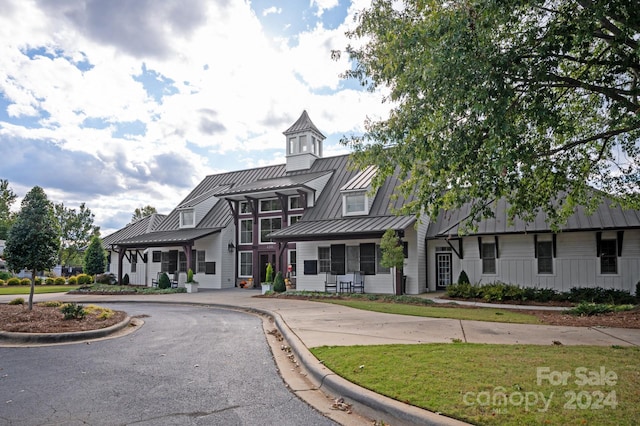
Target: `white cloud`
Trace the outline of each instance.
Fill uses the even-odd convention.
[[[263,16],[267,16],[273,14],[281,14],[282,12],[282,8],[278,8],[274,6],[273,6],[263,10],[262,14]]]

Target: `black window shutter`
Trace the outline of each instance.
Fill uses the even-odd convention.
[[[331,272],[338,275],[345,275],[345,251],[346,249],[344,243],[339,245],[331,245]]]

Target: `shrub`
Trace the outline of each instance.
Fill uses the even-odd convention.
[[[464,270],[462,270],[459,275],[457,283],[460,284],[470,284],[470,281],[468,276]]]
[[[265,279],[265,283],[272,283],[273,281],[273,267],[271,263],[268,263],[266,267]]]
[[[584,302],[584,301],[575,307],[567,311],[569,314],[577,316],[590,316],[613,312],[615,306],[607,304],[600,304],[589,302]]]
[[[31,284],[31,279],[27,278],[22,278],[20,281],[20,285],[25,286],[30,286]]]
[[[193,273],[192,269],[190,267],[187,272],[187,280],[186,282],[190,283],[194,282]]]
[[[42,285],[43,283],[43,281],[41,277],[36,277],[35,280],[35,285]]]
[[[122,280],[122,284],[125,285],[129,285],[130,281],[130,279],[128,273],[125,273]]]
[[[464,299],[472,298],[476,298],[480,296],[480,291],[481,287],[473,285],[469,283],[460,283],[458,284],[452,284],[448,286],[446,292],[449,297],[460,298],[466,298]]]
[[[79,320],[85,317],[86,315],[83,305],[72,302],[64,305],[59,309],[63,314],[65,320],[77,319]]]
[[[74,276],[68,278],[67,283],[70,285],[77,285],[77,278]]]
[[[6,285],[6,281],[2,279],[0,279],[0,286],[2,286]]]
[[[92,304],[85,306],[84,311],[88,314],[93,315],[100,319],[104,320],[110,318],[115,312],[111,309]]]
[[[90,275],[86,274],[80,274],[76,276],[78,286],[79,285],[84,285],[93,283],[93,279]]]
[[[115,275],[111,273],[103,273],[105,274],[100,274],[96,276],[96,283],[103,284],[112,285],[116,284],[117,281]]]
[[[575,287],[570,289],[569,294],[569,300],[576,303],[585,302],[590,302],[598,304],[632,304],[636,302],[636,298],[631,295],[629,291],[613,289],[605,289],[601,287],[579,288]]]
[[[171,282],[167,274],[166,273],[162,273],[159,278],[158,281],[158,288],[163,289],[167,289],[171,287]],[[123,281],[124,283],[124,279],[123,277]]]
[[[635,294],[636,298],[640,303],[640,281],[638,281],[636,285]]]
[[[7,304],[11,305],[24,305],[25,301],[24,298],[19,297],[12,300]]]
[[[45,279],[45,284],[48,285],[54,285],[56,282],[57,281],[53,278],[49,277]],[[64,282],[64,279],[63,280]]]
[[[58,307],[62,306],[62,302],[58,301],[43,301],[45,302],[41,302],[37,303],[37,306],[48,307]]]
[[[274,282],[273,290],[278,293],[282,293],[282,292],[286,291],[286,288],[283,277],[281,272],[278,272],[275,277]]]
[[[12,277],[7,280],[7,285],[10,286],[16,286],[20,285],[21,280],[20,279],[16,277]]]
[[[63,277],[58,277],[54,278],[54,284],[57,285],[65,285],[66,283],[66,279]]]
[[[6,281],[11,278],[12,278],[12,274],[7,271],[0,271],[0,279]],[[640,282],[639,283],[640,285]]]

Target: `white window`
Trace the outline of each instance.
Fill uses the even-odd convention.
[[[296,250],[289,250],[288,254],[289,256],[289,260],[287,264],[291,266],[291,270],[290,274],[291,278],[296,276],[297,265],[297,254]]]
[[[363,192],[359,192],[355,193],[348,193],[343,195],[343,216],[355,215],[359,215],[368,214],[367,201],[367,195]]]
[[[288,221],[289,219],[289,225],[292,225],[296,223],[301,220],[302,215],[290,215]]]
[[[481,245],[482,271],[483,274],[496,274],[496,243],[482,243]]]
[[[239,214],[250,214],[251,212],[249,205],[250,204],[246,201],[240,201],[239,206]]]
[[[243,219],[239,221],[240,227],[240,231],[239,238],[240,244],[253,244],[253,219]]]
[[[291,137],[290,139],[289,137],[289,154],[293,154],[297,152],[296,147],[296,139],[295,137]]]
[[[249,251],[239,252],[239,271],[240,271],[239,275],[242,277],[253,277],[253,252]]]
[[[281,229],[282,227],[282,221],[280,217],[274,217],[270,218],[260,218],[260,243],[269,243],[272,241],[266,236],[271,233]]]
[[[313,135],[311,138],[312,144],[312,153],[317,155],[318,154],[317,149],[317,144],[316,139]]]
[[[331,272],[331,266],[330,247],[318,247],[318,272]]]
[[[308,150],[306,139],[306,135],[301,135],[300,137],[299,135],[300,152],[307,152]]]
[[[193,210],[185,210],[180,212],[180,227],[194,227],[195,225],[195,215]]]
[[[552,241],[537,241],[537,266],[538,274],[553,274],[553,248]]]
[[[302,200],[300,196],[296,195],[297,196],[293,196],[289,197],[289,210],[298,210],[303,208],[302,204]]]
[[[260,200],[260,204],[259,211],[262,213],[266,212],[270,212],[281,211],[281,207],[279,199],[275,198],[271,199],[266,199]]]

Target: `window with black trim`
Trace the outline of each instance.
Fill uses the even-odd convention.
[[[538,274],[553,274],[553,246],[552,241],[537,241],[537,266]]]
[[[204,272],[206,271],[205,258],[205,251],[197,251],[197,272]]]
[[[601,249],[600,258],[600,270],[601,274],[617,274],[617,241],[614,239],[602,239],[600,245],[600,251]]]
[[[302,205],[302,201],[301,196],[297,195],[289,197],[289,210],[298,210],[303,208]]]
[[[259,211],[262,213],[266,212],[270,212],[281,211],[281,206],[280,201],[277,197],[273,199],[266,199],[260,200],[259,205]]]
[[[345,244],[337,244],[335,245],[331,245],[330,255],[331,257],[331,271],[338,275],[345,275]]]
[[[131,271],[132,273],[136,273],[137,271],[137,253],[132,253],[131,258]]]
[[[482,251],[481,255],[482,261],[482,274],[496,274],[496,247],[495,243],[482,243],[481,246]]]
[[[181,272],[187,272],[187,259],[186,254],[182,251],[180,251],[179,254],[179,260],[178,271]]]
[[[250,214],[251,212],[250,207],[248,201],[240,201],[239,204],[239,214]]]
[[[162,252],[160,251],[152,251],[152,261],[153,263],[157,263],[161,262],[161,258]]]

